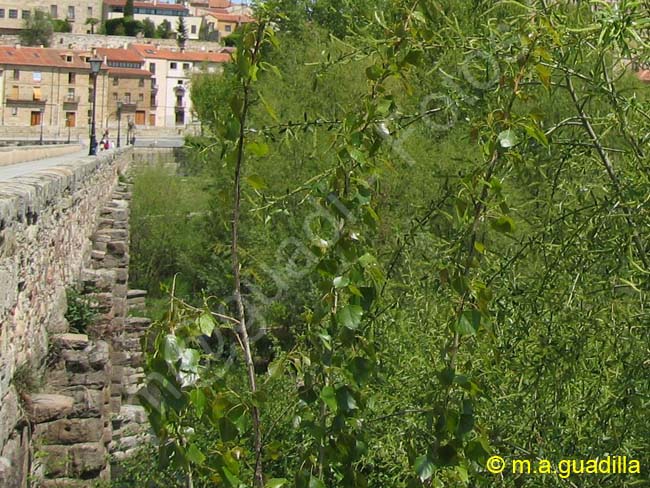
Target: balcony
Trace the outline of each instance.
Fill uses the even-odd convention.
[[[121,104],[121,108],[122,112],[132,112],[136,110],[137,108],[137,102],[133,101],[122,101]]]
[[[64,97],[63,102],[64,105],[78,105],[80,101],[80,96],[79,96],[68,95]]]
[[[47,98],[45,97],[36,98],[31,95],[28,96],[14,93],[6,94],[5,102],[7,106],[23,106],[44,107],[47,102]]]

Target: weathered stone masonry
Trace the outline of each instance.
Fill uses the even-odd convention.
[[[124,354],[119,342],[149,324],[139,319],[125,319],[128,305],[128,187],[118,182],[118,175],[124,172],[131,156],[130,152],[122,151],[84,159],[68,166],[44,171],[0,185],[0,487],[27,486],[28,479],[36,479],[35,486],[90,486],[90,479],[109,479],[108,448],[125,449],[118,440],[112,442],[115,432],[130,422],[141,423],[144,419],[139,408],[121,404],[133,393],[139,376],[137,352]],[[65,288],[73,283],[81,283],[99,305],[100,316],[88,334],[70,334],[64,316],[66,305]],[[19,368],[32,370],[46,379],[42,392],[19,395],[12,381]],[[131,300],[139,300],[140,294],[131,292]],[[124,367],[132,368],[126,376]]]

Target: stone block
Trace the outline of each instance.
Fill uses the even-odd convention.
[[[25,407],[30,418],[35,423],[40,423],[65,417],[71,413],[73,409],[74,401],[73,397],[58,394],[40,393],[27,396],[25,400]]]
[[[84,419],[61,419],[50,422],[38,424],[34,430],[34,438],[48,444],[57,444],[64,445],[91,442],[97,442],[102,439],[103,431],[103,423],[101,419],[97,418],[88,418]]]
[[[11,386],[6,394],[0,401],[0,446],[4,446],[6,442],[12,434],[19,418],[19,409],[17,392],[13,386]]]
[[[107,464],[107,451],[102,442],[92,443],[78,444],[71,446],[69,453],[71,458],[71,471],[74,476],[82,477],[87,479],[94,475],[97,476]]]
[[[68,375],[68,384],[71,386],[77,386],[82,385],[88,388],[100,389],[107,385],[109,381],[109,377],[105,371],[93,371],[88,373],[73,373]]]
[[[0,452],[0,486],[5,488],[23,487],[29,473],[29,440],[27,428],[20,433],[16,432],[6,443]]]
[[[85,348],[88,346],[89,342],[88,336],[85,334],[78,334],[67,333],[63,334],[56,334],[51,337],[51,343],[56,347],[63,350],[67,349],[80,350]]]

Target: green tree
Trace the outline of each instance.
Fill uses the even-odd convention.
[[[143,29],[143,33],[145,38],[154,38],[156,35],[156,28],[154,23],[150,18],[146,18],[142,21]]]
[[[126,18],[133,18],[134,14],[134,0],[126,0],[126,2],[124,8],[123,17]]]
[[[175,34],[169,21],[165,19],[157,26],[155,38],[168,39],[172,38]]]
[[[66,19],[52,19],[53,28],[54,32],[71,32],[72,30],[72,26],[68,20]]]
[[[96,18],[92,17],[88,17],[90,18],[87,18],[85,24],[90,26],[90,34],[94,34],[95,32],[95,25],[100,24],[100,20]]]
[[[183,16],[179,16],[177,22],[176,37],[177,43],[180,48],[184,48],[186,44],[188,37],[186,24]]]
[[[34,10],[28,18],[23,21],[23,29],[18,33],[22,44],[29,46],[35,46],[42,45],[47,47],[50,45],[52,36],[54,31],[52,20],[50,15],[40,10]]]

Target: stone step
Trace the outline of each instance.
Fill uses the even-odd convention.
[[[63,334],[56,334],[51,336],[50,340],[53,346],[57,347],[63,350],[68,349],[76,350],[80,350],[86,348],[90,342],[88,336],[85,334],[81,334],[65,333]]]
[[[26,410],[33,423],[41,423],[57,419],[63,418],[72,413],[74,404],[74,397],[57,394],[39,393],[37,394],[27,395],[25,401]]]
[[[127,298],[131,299],[132,298],[146,297],[148,291],[144,290],[134,289],[129,289],[127,293]]]

